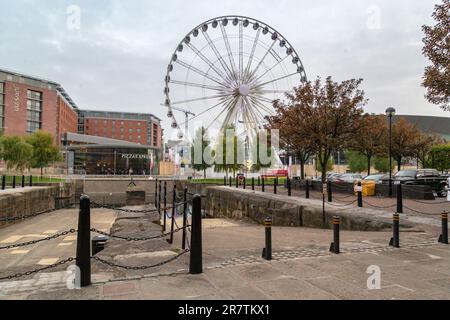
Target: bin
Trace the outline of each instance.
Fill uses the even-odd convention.
[[[374,196],[375,194],[375,182],[373,181],[363,181],[362,184],[362,195],[365,196]]]

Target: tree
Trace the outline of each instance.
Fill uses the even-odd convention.
[[[30,167],[31,163],[32,151],[33,153],[32,146],[28,143],[22,138],[18,136],[3,136],[1,140],[2,146],[2,156],[7,166],[7,170],[15,169],[21,171],[23,175],[24,170]]]
[[[52,136],[48,133],[42,131],[38,131],[27,137],[27,141],[32,147],[31,164],[33,168],[40,168],[41,174],[41,178],[43,174],[43,168],[56,161],[61,161],[61,157],[59,149],[56,145],[54,145]]]
[[[448,144],[443,144],[432,146],[431,151],[432,167],[442,172],[446,170],[450,169],[450,143],[446,143]]]
[[[327,172],[332,171],[334,167],[334,162],[332,158],[328,158],[330,159],[328,160],[325,168],[325,172]],[[322,174],[324,171],[322,169],[322,164],[316,159],[316,170],[321,172]]]
[[[387,138],[387,134],[388,130],[385,118],[382,116],[365,114],[361,119],[360,127],[352,139],[352,149],[362,154],[366,157],[366,161],[367,175],[370,175],[371,161],[374,156],[383,154],[386,152]]]
[[[310,157],[314,155],[314,146],[307,132],[304,131],[305,127],[303,123],[306,119],[302,117],[301,105],[296,103],[296,101],[302,98],[296,96],[302,92],[300,90],[296,90],[293,94],[286,94],[288,102],[285,103],[278,100],[274,101],[273,105],[275,109],[275,115],[267,117],[269,125],[266,127],[269,129],[278,129],[280,134],[280,148],[284,149],[288,155],[295,155],[300,162],[301,179],[304,179],[305,175],[305,163]]]
[[[353,172],[361,172],[365,170],[366,168],[366,156],[361,153],[357,151],[352,151],[350,150],[345,153],[347,160],[348,166],[352,173]]]
[[[196,132],[191,149],[191,157],[193,169],[199,171],[203,171],[204,178],[206,179],[206,169],[212,166],[212,162],[205,158],[206,153],[209,152],[211,155],[210,148],[210,141],[205,128],[201,126]],[[199,155],[197,155],[196,152],[202,153]]]
[[[317,78],[314,83],[308,82],[295,89],[295,102],[298,106],[296,110],[300,113],[298,116],[305,121],[301,122],[303,134],[309,136],[304,139],[310,139],[315,153],[321,169],[323,183],[326,178],[327,164],[332,154],[349,146],[354,133],[358,131],[362,108],[367,102],[364,97],[364,91],[359,89],[362,79],[354,80],[356,79],[347,80],[340,83],[334,82],[329,76],[322,87],[321,78]]]
[[[417,126],[409,122],[405,118],[401,117],[392,125],[392,156],[397,163],[398,171],[402,170],[401,169],[401,162],[404,157],[413,157],[415,154],[415,149],[421,133]]]
[[[217,140],[218,145],[215,149],[216,153],[215,158],[215,163],[214,170],[217,172],[225,171],[227,178],[230,170],[233,172],[233,177],[235,177],[236,172],[243,167],[243,163],[240,163],[240,153],[242,149],[242,142],[237,136],[235,132],[235,128],[232,124],[222,129]],[[233,144],[233,151],[229,154],[231,154],[232,159],[227,159],[227,145]],[[233,131],[234,135],[227,134],[227,132]]]
[[[389,172],[389,157],[377,156],[375,156],[373,160],[374,167],[377,171],[382,173]],[[391,169],[393,169],[392,167]]]
[[[419,131],[418,137],[417,135],[416,145],[414,149],[414,155],[418,162],[418,165],[421,164],[423,168],[429,167],[431,163],[430,154],[433,145],[442,144],[443,140],[439,135],[435,134],[430,135]]]
[[[438,105],[444,110],[450,111],[450,0],[443,0],[443,4],[435,6],[435,10],[432,16],[437,23],[433,26],[421,26],[425,36],[422,41],[424,42],[423,53],[431,62],[431,65],[426,67],[423,78],[423,85],[427,90],[426,97],[429,102]]]

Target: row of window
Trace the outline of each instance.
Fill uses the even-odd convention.
[[[41,129],[42,127],[42,92],[35,91],[31,90],[27,90],[27,132],[32,133]]]
[[[95,119],[93,120],[95,125],[98,125],[99,121],[98,119]],[[112,126],[114,126],[116,125],[116,121],[114,120],[111,121]],[[103,124],[106,125],[108,124],[108,120],[103,120]],[[120,121],[120,125],[122,126],[125,125],[125,121]],[[135,122],[127,122],[127,124],[131,125],[135,124]],[[137,126],[141,126],[141,122],[136,122]],[[89,123],[90,121],[90,119],[86,119],[86,122]],[[92,119],[91,120],[92,122]]]
[[[0,130],[3,130],[4,126],[4,90],[4,83],[2,82],[0,82]]]

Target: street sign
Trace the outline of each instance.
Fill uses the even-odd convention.
[[[327,185],[325,182],[322,186],[322,192],[325,196],[328,192],[327,191]]]

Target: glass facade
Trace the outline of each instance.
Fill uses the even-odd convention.
[[[106,147],[99,147],[79,148],[73,149],[69,147],[69,152],[73,152],[73,169],[73,173],[77,174],[100,175],[144,175],[157,174],[158,163],[156,155],[154,150],[142,148]]]
[[[27,90],[27,132],[32,133],[42,128],[42,92],[33,91],[31,90]]]

